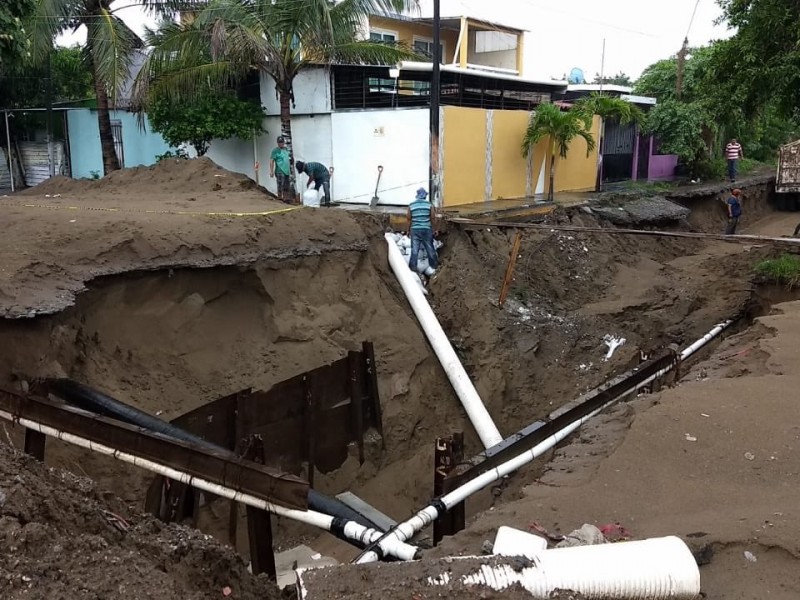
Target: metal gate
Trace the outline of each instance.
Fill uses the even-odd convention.
[[[117,156],[120,168],[124,168],[124,152],[122,132],[122,122],[119,120],[111,120],[111,126],[116,156]]]

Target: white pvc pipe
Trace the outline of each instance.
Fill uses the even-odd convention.
[[[291,509],[277,505],[256,497],[209,481],[144,458],[136,456],[48,426],[25,418],[18,418],[4,411],[0,411],[0,417],[36,431],[97,453],[102,454],[164,476],[170,479],[216,495],[329,531],[334,527],[334,517],[316,511]],[[417,552],[417,548],[391,538],[382,539],[384,533],[352,521],[347,521],[343,529],[345,536],[352,540],[359,541],[366,545],[378,542],[382,552],[404,560],[413,560]]]
[[[505,564],[483,564],[475,572],[465,575],[455,582],[447,572],[427,580],[431,586],[460,585],[486,587],[499,591],[518,585],[528,591],[532,598],[543,599],[550,598],[555,590],[570,590],[589,600],[692,600],[700,594],[700,573],[692,553],[681,539],[672,536],[647,540],[544,550],[534,557],[532,566],[521,569]]]
[[[703,337],[692,344],[681,352],[680,357],[681,361],[683,361],[705,345],[733,323],[732,319],[719,324]]]
[[[424,295],[414,281],[413,275],[405,261],[391,234],[386,234],[389,262],[417,318],[464,408],[485,448],[489,448],[501,442],[503,438],[493,421],[457,356]]]
[[[675,365],[664,368],[628,389],[598,408],[573,422],[541,442],[533,448],[485,472],[440,498],[440,502],[449,509],[485,487],[531,462],[552,448],[583,425],[587,421],[628,395],[635,392],[673,369]],[[436,504],[430,504],[386,534],[386,539],[395,538],[403,543],[438,518],[440,514]],[[680,354],[681,360],[689,357],[731,325],[734,321],[730,320],[718,325],[702,338],[690,345]],[[363,554],[358,560],[358,564],[373,562],[379,559],[378,553],[370,551]]]

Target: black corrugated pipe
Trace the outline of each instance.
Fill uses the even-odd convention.
[[[66,401],[82,409],[156,432],[182,441],[227,454],[234,459],[237,455],[228,449],[209,442],[194,434],[109,396],[90,387],[70,379],[63,378],[46,380],[47,390]],[[309,488],[308,503],[311,509],[331,516],[358,523],[366,527],[380,531],[384,531],[370,520],[338,500]],[[341,538],[351,543],[351,539]]]

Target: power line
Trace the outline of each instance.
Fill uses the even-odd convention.
[[[686,34],[685,39],[688,39],[697,11],[699,6],[700,0],[696,0],[695,4]]]

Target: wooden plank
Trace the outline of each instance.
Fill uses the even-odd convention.
[[[315,454],[315,449],[317,430],[316,426],[315,401],[315,393],[312,376],[308,375],[305,379],[305,401],[304,405],[306,409],[305,418],[306,459],[308,466],[307,479],[312,489],[314,486]]]
[[[518,230],[515,236],[503,282],[501,288],[499,299],[499,306],[502,308],[507,297],[513,278],[513,274],[518,257],[521,243],[522,233]]]
[[[363,342],[362,349],[364,357],[368,395],[370,399],[370,417],[368,421],[381,435],[382,439],[382,448],[385,448],[385,440],[383,436],[382,417],[382,409],[378,384],[377,369],[374,350],[374,346],[372,342]]]
[[[142,458],[147,459],[207,480],[257,497],[270,502],[284,506],[303,510],[307,508],[308,483],[297,477],[277,470],[239,459],[227,451],[214,451],[196,446],[72,407],[55,403],[45,398],[27,397],[5,390],[0,390],[0,409],[15,418],[24,418]]]
[[[362,371],[362,361],[360,352],[348,352],[351,418],[355,440],[358,446],[359,456],[359,463],[363,465],[365,461],[364,448],[364,413]]]
[[[271,518],[268,512],[247,505],[248,536],[252,575],[258,575],[265,572],[272,581],[277,581],[277,573],[273,545],[273,538]],[[265,458],[263,440],[258,436],[251,436],[248,440],[248,447],[243,458],[263,464]]]
[[[172,420],[171,423],[200,437],[209,442],[231,450],[235,449],[236,441],[236,418],[237,402],[240,397],[249,395],[253,392],[248,389],[221,398],[201,406]]]
[[[24,451],[43,463],[45,455],[46,436],[40,432],[30,429],[26,429],[24,436]]]

